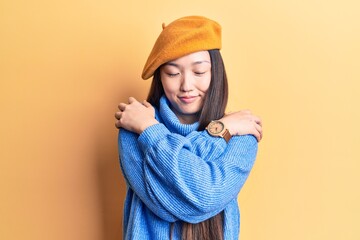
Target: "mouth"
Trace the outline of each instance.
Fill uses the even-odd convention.
[[[193,102],[196,101],[196,100],[198,96],[181,96],[177,97],[179,98],[181,102],[188,104]]]

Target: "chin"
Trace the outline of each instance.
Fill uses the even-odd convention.
[[[198,109],[181,109],[181,110],[180,112],[185,115],[194,115],[198,114],[201,110],[201,109],[196,108]]]

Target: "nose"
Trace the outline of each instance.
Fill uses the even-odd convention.
[[[193,90],[194,89],[193,80],[193,76],[192,78],[191,74],[186,73],[184,74],[183,75],[182,81],[181,83],[180,90],[184,92],[189,92]]]

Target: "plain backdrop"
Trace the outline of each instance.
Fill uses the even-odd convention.
[[[109,1],[79,0],[49,1],[1,0],[0,6],[0,240],[121,240],[122,211],[125,192],[125,184],[118,164],[117,131],[114,126],[114,113],[119,103],[131,96],[144,100],[151,81],[141,81],[140,73],[152,46],[161,30],[161,25],[186,15],[203,15],[218,21],[223,27],[223,55],[230,83],[230,96],[228,110],[250,109],[263,119],[264,137],[259,146],[259,153],[255,166],[239,196],[241,212],[241,240],[360,240],[360,174],[359,108],[360,96],[360,33],[359,0],[303,0],[208,1],[203,0],[163,1]]]

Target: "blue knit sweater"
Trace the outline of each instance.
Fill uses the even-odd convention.
[[[120,130],[118,141],[121,168],[127,184],[127,194],[124,209],[123,234],[125,240],[134,239],[163,240],[170,239],[171,225],[173,222],[172,239],[176,240],[180,239],[182,221],[197,223],[205,220],[224,210],[224,239],[238,240],[240,224],[239,220],[240,216],[237,200],[237,196],[245,182],[254,163],[257,151],[257,141],[253,135],[235,136],[227,143],[221,138],[212,137],[206,131],[197,131],[198,123],[190,124],[181,124],[176,116],[171,110],[167,99],[163,96],[160,101],[160,108],[156,110],[156,118],[160,123],[149,127],[139,135],[124,129]]]

